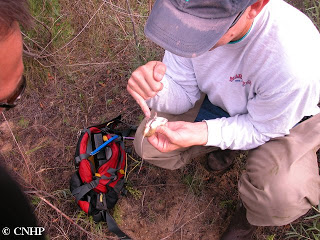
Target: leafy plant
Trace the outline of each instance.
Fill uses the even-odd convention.
[[[234,204],[233,200],[224,200],[226,201],[221,201],[219,205],[221,206],[219,207],[226,208],[234,208]]]
[[[27,128],[29,125],[29,120],[28,120],[23,117],[21,117],[18,123],[19,126],[23,128]]]
[[[31,200],[31,204],[35,206],[37,206],[41,201],[41,199],[37,196],[33,196]]]
[[[267,236],[266,240],[275,240],[275,236],[277,235],[274,234],[272,235]]]
[[[135,200],[137,200],[141,199],[142,195],[142,192],[139,190],[131,186],[131,184],[127,184],[126,187],[126,188],[130,194],[134,197]]]
[[[320,1],[316,0],[286,0],[288,3],[294,6],[303,12],[311,19],[318,29],[319,31],[320,29]]]
[[[305,10],[310,19],[311,19],[318,28],[320,31],[320,1],[316,0],[305,0],[304,2],[305,6]]]
[[[190,189],[193,194],[197,196],[201,195],[201,193],[205,185],[204,184],[204,180],[201,175],[199,175],[197,171],[193,174],[195,175],[188,174],[184,175],[182,180],[184,184],[186,184]]]
[[[286,232],[286,239],[298,239],[298,240],[302,239],[315,240],[319,240],[320,238],[320,206],[319,204],[318,208],[313,207],[313,208],[316,212],[317,213],[309,217],[306,217],[303,222],[302,222],[297,226],[290,224],[291,228],[291,231]]]

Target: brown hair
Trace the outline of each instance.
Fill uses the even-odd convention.
[[[0,37],[6,35],[7,35],[11,28],[13,23],[16,22],[20,23],[22,26],[27,27],[31,24],[31,17],[29,11],[27,0],[0,0]]]

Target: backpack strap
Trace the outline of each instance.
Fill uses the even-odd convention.
[[[119,228],[117,224],[113,218],[109,213],[108,211],[100,211],[99,213],[94,216],[93,217],[95,221],[100,221],[102,220],[106,222],[108,227],[108,230],[113,233],[116,234],[119,239],[127,240],[131,240],[133,239],[126,234]]]
[[[83,135],[86,133],[88,134],[88,140],[86,144],[87,144],[86,151],[87,152],[79,155],[76,155],[74,159],[75,166],[78,166],[80,164],[81,160],[86,159],[89,157],[92,150],[92,144],[90,138],[91,140],[91,133],[90,128],[86,128],[81,131],[81,136],[78,141],[77,146],[77,148],[80,148],[80,143],[81,145]]]
[[[114,128],[113,126],[121,122],[122,123],[121,119],[121,115],[118,116],[113,119],[103,123],[95,125],[90,126],[89,128],[92,127],[96,127],[100,129],[110,125],[112,129],[113,128]]]
[[[123,137],[129,136],[130,133],[137,130],[137,126],[135,125],[131,125],[121,120],[122,116],[120,115],[109,121],[105,122],[101,124],[90,126],[92,127],[96,127],[104,131],[112,133],[119,135]],[[127,128],[123,130],[119,131],[120,130],[115,130],[116,125],[118,124],[121,123],[127,126]]]
[[[89,133],[88,134],[88,136],[87,149],[86,153],[89,154],[92,150],[92,144],[90,140],[91,138],[91,134],[90,127],[89,129],[85,129],[85,132]]]
[[[72,195],[75,197],[77,202],[86,194],[91,190],[97,187],[99,183],[100,179],[108,179],[112,180],[108,183],[109,185],[112,181],[116,180],[117,176],[115,174],[111,175],[113,176],[107,177],[103,175],[100,177],[92,181],[77,188],[72,191]]]
[[[77,202],[86,194],[91,190],[95,188],[99,184],[99,180],[101,179],[98,179],[94,180],[73,190],[72,193],[72,195],[76,198],[76,202]]]
[[[89,159],[87,158],[90,157],[90,154],[86,153],[84,154],[80,154],[80,155],[75,157],[75,165],[78,166],[80,164],[81,160],[85,159]]]

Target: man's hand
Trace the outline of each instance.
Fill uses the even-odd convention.
[[[162,62],[156,61],[151,61],[135,70],[128,81],[127,90],[140,106],[146,117],[150,117],[150,110],[145,101],[155,96],[158,92],[162,90],[163,86],[161,82],[166,70],[166,66]]]
[[[177,121],[175,122],[168,122],[165,126],[161,126],[156,129],[156,133],[152,136],[148,138],[148,141],[157,149],[161,152],[169,152],[181,148],[188,147],[196,145],[205,145],[207,142],[208,134],[207,125],[205,122],[201,122],[193,123],[181,121]]]

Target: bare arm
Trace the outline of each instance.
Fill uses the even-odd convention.
[[[207,124],[204,122],[199,122],[193,123],[181,121],[175,122],[168,122],[165,126],[161,126],[157,128],[155,134],[148,138],[148,141],[157,149],[161,152],[169,152],[181,148],[188,147],[196,145],[205,145],[208,139],[208,135]]]

